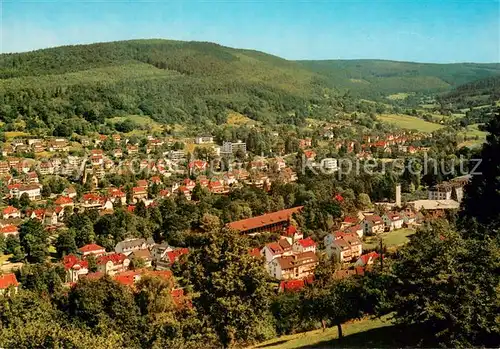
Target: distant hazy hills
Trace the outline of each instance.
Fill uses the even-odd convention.
[[[258,51],[231,48],[211,43],[162,40],[135,40],[97,44],[59,47],[24,53],[0,55],[0,118],[8,122],[18,117],[37,120],[40,124],[32,127],[52,126],[65,119],[82,117],[89,122],[101,122],[107,117],[119,114],[145,114],[163,122],[197,122],[207,119],[214,122],[223,122],[225,112],[229,109],[241,112],[252,118],[260,120],[289,121],[279,119],[285,115],[307,113],[308,105],[320,103],[324,98],[335,98],[336,92],[351,91],[353,95],[365,98],[379,98],[398,92],[446,91],[462,84],[500,74],[500,64],[428,64],[370,60],[336,61],[290,61]]]

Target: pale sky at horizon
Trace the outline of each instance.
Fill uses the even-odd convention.
[[[500,2],[491,0],[477,1],[300,1],[189,1],[84,1],[72,0],[26,1],[4,0],[1,4],[1,53],[18,52],[63,45],[144,38],[159,38],[183,40],[209,41],[232,47],[255,49],[290,59],[386,59],[408,61],[447,63],[454,62],[500,62]]]

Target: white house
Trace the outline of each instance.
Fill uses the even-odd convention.
[[[400,229],[403,227],[404,219],[403,215],[398,213],[392,212],[391,212],[384,214],[383,217],[382,217],[386,226],[386,230],[392,231],[392,230],[396,229]]]
[[[384,232],[385,228],[385,225],[383,220],[380,216],[376,215],[368,215],[370,216],[365,216],[365,217],[362,223],[364,229],[364,233],[368,235],[372,235]]]
[[[147,239],[141,238],[137,238],[135,239],[127,239],[123,241],[118,242],[115,248],[115,253],[122,253],[128,256],[133,252],[139,250],[148,249],[152,248],[155,244],[154,240],[151,238]]]
[[[299,253],[308,252],[316,252],[316,243],[309,237],[305,239],[300,239],[294,242],[293,247],[292,245],[293,252]]]

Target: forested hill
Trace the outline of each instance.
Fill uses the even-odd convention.
[[[363,98],[372,98],[385,97],[390,94],[399,93],[425,92],[429,93],[445,91],[466,83],[500,74],[500,64],[496,63],[486,64],[469,63],[439,64],[404,62],[377,60],[318,60],[316,61],[297,61],[300,65],[325,77],[331,85],[340,86]]]
[[[439,99],[442,104],[451,104],[458,108],[465,108],[476,107],[484,105],[493,104],[500,100],[500,75],[486,78],[467,83],[459,86],[451,91],[440,96]]]
[[[208,122],[224,123],[228,110],[234,110],[259,121],[294,122],[293,118],[304,118],[309,111],[309,106],[320,103],[318,96],[323,100],[331,94],[323,89],[324,84],[318,75],[292,62],[256,51],[234,49],[211,43],[158,40],[137,40],[131,41],[60,47],[19,54],[5,54],[0,56],[0,77],[1,118],[8,122],[20,118],[26,120],[30,127],[52,126],[61,121],[73,118],[72,125],[85,126],[85,120],[91,123],[103,123],[107,117],[129,114],[145,114],[158,121],[167,123]]]
[[[157,121],[165,123],[225,123],[228,111],[239,112],[253,119],[265,122],[299,123],[309,116],[335,115],[332,111],[346,105],[339,96],[349,89],[366,98],[372,95],[385,95],[389,92],[403,92],[409,90],[446,90],[459,81],[468,82],[500,70],[499,65],[415,65],[408,63],[373,61],[294,62],[256,51],[230,48],[211,43],[162,40],[134,40],[127,41],[60,47],[24,53],[0,55],[0,119],[9,127],[24,127],[29,130],[49,132],[61,122],[69,124],[74,131],[81,133],[105,123],[105,118],[133,114],[148,115]]]

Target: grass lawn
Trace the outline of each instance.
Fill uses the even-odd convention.
[[[379,247],[379,238],[381,237],[385,246],[389,248],[402,245],[409,241],[408,236],[412,235],[416,230],[408,228],[404,228],[402,229],[394,230],[389,232],[385,232],[376,236],[369,236],[365,238],[363,245],[363,249],[371,249]]]
[[[8,255],[0,254],[0,266],[4,264],[3,263],[8,261],[12,256],[13,255]]]
[[[157,131],[161,131],[163,129],[161,124],[153,120],[149,117],[148,116],[134,115],[128,115],[130,116],[122,117],[116,117],[109,119],[112,123],[115,123],[122,122],[128,119],[134,122],[138,125],[143,126],[150,126],[150,127],[153,132]],[[141,130],[134,130],[128,134],[130,134],[130,135],[143,133],[147,131]]]
[[[338,333],[336,327],[332,327],[325,330],[317,330],[296,334],[279,337],[266,342],[261,343],[251,348],[281,349],[304,348],[328,348],[345,346],[349,347],[372,346],[374,347],[381,346],[381,343],[376,343],[370,342],[370,337],[364,336],[364,332],[374,330],[387,328],[389,331],[393,326],[387,317],[380,319],[365,319],[342,325],[344,337],[341,346],[338,340]]]
[[[429,133],[437,130],[443,127],[441,125],[429,122],[419,118],[406,115],[396,114],[382,114],[377,118],[381,121],[392,124],[404,129],[414,129],[421,132],[427,132]]]

